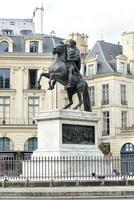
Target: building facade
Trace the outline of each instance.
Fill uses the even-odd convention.
[[[133,102],[134,88],[133,56],[134,50],[133,46],[134,40],[134,33],[123,33],[123,47],[119,44],[116,45],[102,41],[97,41],[96,43],[85,59],[85,65],[83,65],[83,74],[88,83],[92,107],[93,111],[95,111],[100,119],[99,122],[99,142],[109,146],[110,150],[113,155],[121,156],[134,155],[134,126],[133,128],[134,120],[134,100]]]
[[[48,86],[48,80],[43,77],[41,81],[42,89],[40,90],[37,89],[37,81],[41,73],[48,70],[48,68],[54,58],[52,54],[52,49],[59,43],[64,40],[52,34],[50,35],[44,35],[43,18],[43,14],[44,10],[42,6],[35,9],[32,19],[0,19],[0,157],[6,156],[15,157],[19,154],[23,158],[29,157],[32,152],[37,148],[38,139],[37,138],[37,125],[34,117],[38,114],[39,110],[62,108],[67,102],[67,96],[64,87],[57,83],[54,91],[47,90]],[[99,128],[99,143],[108,145],[113,155],[121,156],[133,154],[134,156],[134,103],[133,99],[134,91],[134,32],[126,32],[122,34],[123,41],[123,45],[117,44],[113,44],[98,40],[89,53],[87,43],[88,37],[87,35],[76,33],[71,33],[68,38],[76,39],[77,45],[81,52],[82,60],[81,72],[83,76],[88,83],[92,109],[100,119],[98,124]],[[77,102],[77,97],[75,96],[73,101]]]

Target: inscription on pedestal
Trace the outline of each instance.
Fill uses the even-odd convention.
[[[93,126],[74,125],[66,124],[62,124],[62,143],[65,144],[95,144],[95,127]]]

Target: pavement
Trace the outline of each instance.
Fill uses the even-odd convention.
[[[13,200],[18,199],[16,200],[23,199],[48,199],[48,200],[53,199],[57,199],[61,200],[61,199],[65,200],[70,199],[76,200],[74,199],[90,199],[94,200],[94,199],[98,200],[105,199],[110,200],[123,199],[129,199],[134,200],[134,186],[92,186],[82,187],[78,187],[74,186],[76,187],[33,187],[13,188],[9,188],[11,187],[4,188],[0,188],[0,199],[5,199],[3,200],[11,199]]]

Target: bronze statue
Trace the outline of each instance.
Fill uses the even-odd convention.
[[[81,77],[80,71],[81,67],[81,58],[79,49],[76,47],[76,43],[75,41],[71,39],[70,41],[69,39],[69,44],[67,46],[67,61],[69,74],[68,78],[68,82],[67,87],[72,87],[73,85],[73,77],[74,75],[78,77]]]
[[[49,67],[48,69],[48,73],[41,73],[40,77],[38,81],[38,89],[42,88],[41,87],[40,83],[41,79],[43,76],[49,79],[49,88],[47,88],[51,90],[54,89],[55,83],[58,82],[64,86],[66,87],[69,103],[63,108],[66,109],[69,107],[73,104],[73,102],[72,98],[75,93],[77,93],[78,98],[79,102],[73,109],[75,110],[79,108],[82,104],[83,102],[84,106],[84,110],[87,111],[92,112],[91,108],[89,95],[88,90],[88,85],[84,79],[82,77],[80,73],[80,64],[81,62],[80,55],[79,51],[76,46],[76,42],[74,40],[70,40],[68,45],[67,45],[63,43],[58,44],[53,50],[53,54],[55,55],[56,54],[57,56]]]

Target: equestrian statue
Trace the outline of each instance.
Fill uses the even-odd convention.
[[[63,109],[67,109],[69,107],[73,104],[73,94],[77,94],[79,102],[73,109],[75,110],[79,108],[83,103],[84,105],[84,110],[90,112],[92,112],[90,103],[90,99],[88,89],[88,85],[86,81],[85,81],[80,73],[81,63],[81,58],[79,49],[76,46],[76,41],[72,40],[69,40],[68,44],[65,44],[62,42],[56,46],[53,50],[53,55],[56,55],[55,59],[49,67],[48,72],[44,73],[46,72],[41,73],[38,81],[37,84],[38,89],[42,89],[41,88],[40,82],[42,77],[45,77],[49,79],[49,90],[53,90],[56,83],[57,81],[61,84],[66,87],[67,94],[69,102]]]

